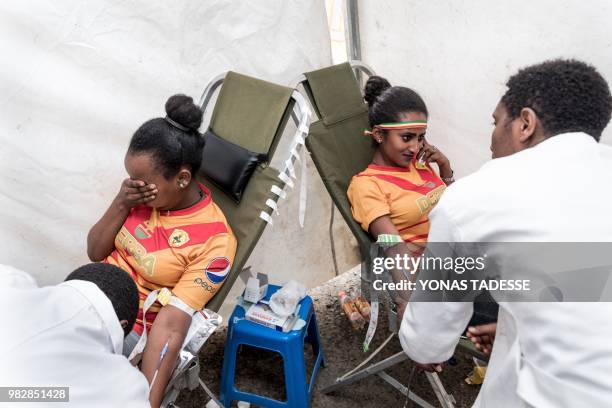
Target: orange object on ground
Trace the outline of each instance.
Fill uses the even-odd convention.
[[[340,291],[338,294],[340,300],[340,304],[344,312],[348,318],[354,330],[360,330],[365,325],[365,321],[354,302],[352,301],[344,291]]]

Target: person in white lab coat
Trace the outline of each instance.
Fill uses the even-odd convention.
[[[0,387],[69,387],[69,402],[51,404],[58,407],[150,407],[148,399],[148,382],[142,373],[130,364],[122,352],[124,337],[131,329],[135,321],[139,302],[137,289],[131,277],[119,268],[108,264],[96,263],[82,266],[70,274],[62,284],[38,288],[31,276],[12,267],[0,265],[0,302],[2,335],[0,335]],[[20,401],[19,406],[38,407],[44,405],[39,402],[24,403]],[[0,406],[14,406],[15,402],[4,405],[0,401]]]
[[[612,218],[609,213],[612,200],[612,148],[598,143],[604,129],[611,119],[612,99],[607,81],[591,66],[575,60],[554,60],[524,68],[507,81],[507,89],[493,113],[494,123],[491,146],[493,159],[475,173],[459,180],[447,190],[431,214],[430,242],[612,242]],[[609,407],[612,399],[612,303],[530,302],[505,302],[501,301],[496,334],[485,380],[474,407]],[[443,362],[452,356],[456,345],[472,314],[473,302],[410,302],[403,317],[400,332],[401,346],[412,360],[426,366]]]

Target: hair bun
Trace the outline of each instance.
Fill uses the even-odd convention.
[[[178,94],[170,97],[165,104],[165,110],[169,118],[183,126],[191,130],[196,131],[198,130],[202,122],[203,114],[202,110],[193,102],[193,98],[182,94]]]
[[[391,86],[388,80],[382,77],[378,76],[370,76],[367,81],[364,90],[364,99],[368,104],[369,108],[373,105],[381,94],[387,89],[391,87]]]

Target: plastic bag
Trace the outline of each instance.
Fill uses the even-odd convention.
[[[203,345],[222,322],[222,318],[218,314],[207,309],[196,312],[192,317],[191,324],[185,338],[182,348],[196,355]]]
[[[207,309],[201,311],[197,311],[193,314],[191,323],[181,348],[181,350],[187,350],[196,355],[201,347],[212,334],[219,326],[223,320],[218,314]],[[147,332],[145,329],[138,342],[130,354],[128,358],[134,366],[139,363],[147,341]],[[148,295],[144,303],[143,312],[143,326],[146,327],[146,313],[152,304],[156,301],[159,290],[154,290]]]
[[[305,297],[307,293],[307,290],[305,286],[295,280],[291,280],[271,296],[269,305],[273,312],[280,316],[285,317],[293,314],[299,301]]]

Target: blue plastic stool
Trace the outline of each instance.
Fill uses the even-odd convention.
[[[307,296],[300,301],[299,318],[306,322],[303,328],[284,333],[244,319],[245,311],[243,307],[238,304],[229,320],[227,337],[225,347],[221,383],[220,400],[225,407],[230,407],[232,401],[244,401],[264,407],[309,407],[311,395],[314,388],[315,380],[320,366],[324,366],[324,356],[311,297]],[[245,345],[277,352],[283,357],[287,401],[283,402],[258,395],[237,390],[235,386],[235,374],[237,353],[240,345]],[[309,383],[306,377],[306,367],[304,357],[304,342],[311,343],[316,358]],[[265,299],[269,300],[270,296],[281,287],[269,284]]]

